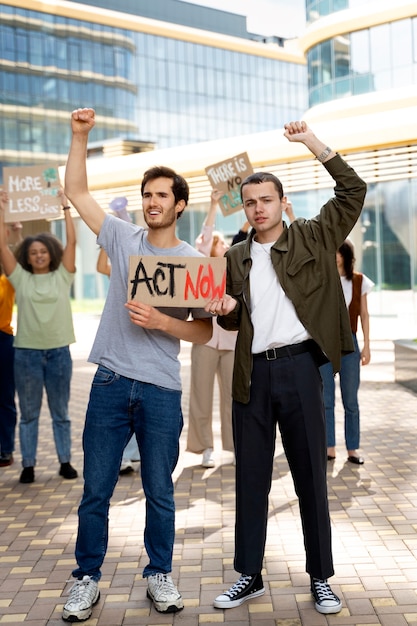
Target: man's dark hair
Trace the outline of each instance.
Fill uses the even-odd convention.
[[[144,174],[141,185],[141,195],[143,196],[145,185],[150,181],[152,181],[158,178],[167,178],[172,180],[172,189],[176,203],[183,199],[186,205],[188,204],[189,194],[189,188],[188,184],[184,178],[176,173],[174,170],[165,166],[155,166],[146,171]],[[183,211],[177,214],[177,219],[182,215]]]
[[[283,187],[280,180],[276,176],[271,173],[267,172],[261,172],[257,173],[253,173],[244,179],[241,185],[240,191],[242,196],[242,190],[245,185],[252,184],[258,184],[266,182],[272,182],[275,188],[278,193],[280,200],[284,195]]]
[[[349,240],[345,240],[338,249],[338,251],[341,255],[343,260],[343,266],[346,278],[349,280],[353,280],[354,266],[355,260],[353,244]]]
[[[61,241],[51,233],[40,233],[33,236],[26,237],[17,249],[15,255],[18,262],[26,271],[33,273],[33,269],[29,262],[29,247],[35,242],[40,242],[46,247],[49,253],[50,257],[49,271],[53,271],[57,270],[62,260],[64,250]]]

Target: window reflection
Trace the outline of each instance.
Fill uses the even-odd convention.
[[[371,28],[339,36],[323,42],[309,50],[307,55],[309,75],[309,102],[311,106],[350,94],[354,95],[364,93],[394,88],[406,84],[417,84],[417,78],[417,18],[407,19],[380,25]]]

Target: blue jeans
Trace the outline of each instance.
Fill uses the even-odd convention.
[[[20,415],[20,422],[19,433],[23,467],[36,466],[36,455],[38,438],[39,420],[42,402],[43,389],[45,386],[49,410],[52,418],[53,434],[58,458],[60,463],[69,462],[71,457],[71,426],[68,409],[72,371],[72,361],[69,346],[45,350],[15,348],[15,382],[19,400]]]
[[[0,450],[3,455],[13,454],[15,443],[16,415],[15,394],[14,369],[14,360],[13,335],[0,331],[0,431]]]
[[[143,572],[144,577],[160,572],[169,573],[172,569],[172,557],[175,534],[175,508],[172,475],[177,463],[179,454],[179,440],[183,424],[181,405],[181,392],[130,379],[117,374],[102,366],[98,366],[92,385],[83,436],[84,460],[84,491],[78,513],[79,522],[75,553],[78,566],[72,573],[77,579],[87,574],[97,581],[101,576],[100,569],[107,551],[108,539],[108,518],[110,502],[118,477],[123,451],[133,432],[135,432],[139,443],[142,483],[146,499],[146,517],[144,541],[149,560]]]
[[[354,341],[355,351],[342,357],[341,368],[339,373],[341,396],[344,408],[345,424],[345,442],[347,450],[355,450],[359,448],[360,444],[360,417],[358,399],[358,393],[360,382],[360,353],[356,336],[354,333],[352,336]],[[323,382],[323,391],[325,408],[327,435],[327,446],[332,447],[336,446],[335,427],[335,381],[331,364],[327,363],[319,368]]]

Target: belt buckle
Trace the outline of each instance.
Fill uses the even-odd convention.
[[[277,359],[276,350],[275,348],[272,348],[265,351],[266,356],[266,360],[269,361],[275,360]],[[270,355],[271,352],[271,357]]]

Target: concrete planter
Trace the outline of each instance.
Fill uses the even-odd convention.
[[[417,393],[417,341],[403,339],[394,341],[395,374],[395,381]]]

